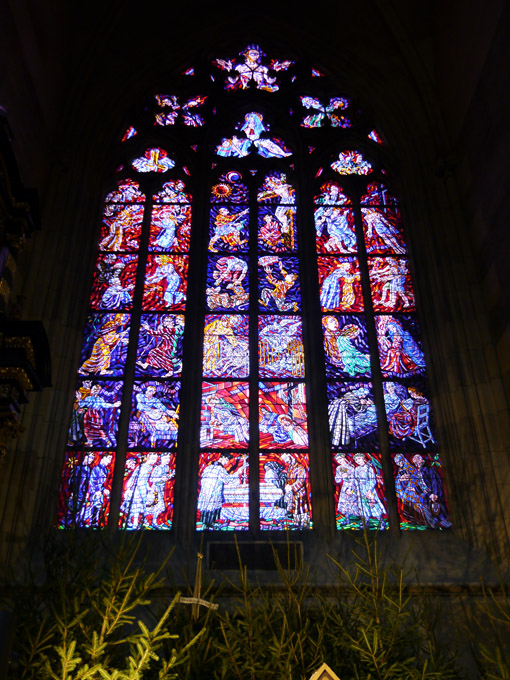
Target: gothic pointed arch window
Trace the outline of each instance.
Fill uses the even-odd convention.
[[[405,233],[392,179],[384,167],[391,150],[360,105],[319,71],[285,55],[267,54],[256,44],[235,53],[221,55],[185,70],[134,114],[119,140],[120,167],[106,197],[69,429],[58,508],[58,526],[73,527],[173,530],[177,524],[196,532],[235,531],[261,537],[272,531],[313,532],[319,521],[339,529],[388,529],[393,522],[403,529],[444,529],[450,526]]]

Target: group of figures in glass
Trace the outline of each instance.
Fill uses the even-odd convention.
[[[217,139],[211,171],[203,327],[201,413],[195,529],[200,530],[249,530],[256,513],[260,530],[312,529],[309,435],[302,311],[301,280],[302,247],[292,175],[293,151],[284,139],[272,135],[270,117],[254,108],[233,121],[230,134]],[[106,199],[73,407],[59,505],[58,525],[99,527],[108,524],[115,464],[123,466],[117,526],[129,529],[170,529],[172,525],[183,372],[183,349],[188,305],[188,272],[192,233],[191,199],[176,158],[164,148],[138,146],[130,161],[130,172],[162,178],[150,202],[132,177],[120,181]],[[391,457],[400,526],[405,529],[448,528],[450,524],[428,393],[425,361],[398,202],[378,178],[377,165],[360,150],[340,146],[332,151],[329,168],[319,168],[320,185],[313,200],[317,273],[316,290],[322,318],[324,366],[314,358],[315,370],[324,370],[337,529],[389,528],[383,468],[385,457]],[[251,45],[233,59],[215,59],[213,66],[225,74],[224,88],[228,93],[250,89],[278,93],[282,75],[293,68],[292,60],[267,59],[259,46]],[[297,110],[305,136],[326,125],[341,131],[356,127],[360,114],[346,97],[299,96]],[[206,125],[210,96],[157,94],[153,124],[164,128],[183,125],[191,130]],[[250,507],[249,461],[258,465],[258,511]],[[359,200],[349,189],[352,176],[365,181]],[[383,143],[376,131],[364,132],[371,145]],[[122,142],[138,138],[138,130],[129,127]],[[258,170],[246,165],[252,157]],[[194,68],[183,75],[194,78]]]

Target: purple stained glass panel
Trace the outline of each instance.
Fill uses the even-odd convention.
[[[310,481],[309,454],[303,452],[261,452],[259,458],[260,527],[263,530],[312,530],[312,511]]]
[[[268,256],[258,258],[259,269],[259,305],[261,311],[295,312],[301,309],[301,299],[299,283],[299,263],[297,257],[282,257],[275,255]]]
[[[78,374],[86,376],[122,376],[126,359],[130,314],[94,314],[89,317],[85,329],[80,361],[81,363]]]
[[[142,314],[138,342],[135,370],[135,376],[172,377],[179,376],[182,368],[184,321],[184,315],[158,314]]]
[[[333,456],[333,472],[335,488],[336,528],[344,530],[383,529],[389,528],[381,455],[373,453],[363,453],[338,453]]]
[[[224,377],[243,378],[249,376],[249,348],[248,315],[224,314],[222,315],[206,315],[205,320],[203,354],[203,374],[205,378],[216,377]]]
[[[332,446],[337,449],[350,450],[379,450],[379,443],[377,433],[377,415],[371,382],[333,382],[327,384],[329,422]]]
[[[364,310],[359,264],[357,258],[351,257],[318,257],[318,267],[320,290],[320,300],[322,311],[355,312],[359,312]]]
[[[249,193],[247,185],[242,180],[242,175],[237,171],[232,170],[222,174],[218,179],[218,182],[211,187],[211,203],[247,204],[249,200]]]
[[[287,70],[294,62],[287,60],[280,61],[273,58],[267,66],[266,56],[258,45],[251,45],[241,52],[237,58],[227,59],[213,59],[213,64],[227,72],[225,83],[225,90],[247,89],[251,86],[267,92],[277,92],[279,88],[276,72]]]
[[[317,253],[356,253],[357,247],[355,229],[354,214],[352,209],[347,207],[340,207],[329,205],[322,205],[314,210],[317,248]]]
[[[106,254],[99,254],[94,275],[90,300],[90,305],[93,310],[123,310],[132,308],[133,294],[135,284],[137,263],[138,259],[137,255],[124,255],[110,253]]]
[[[301,383],[291,382],[259,382],[259,444],[262,449],[272,448],[279,449],[308,448],[308,434],[305,385]]]
[[[149,254],[147,260],[144,292],[142,305],[144,310],[183,311],[185,307],[187,284],[188,257],[183,255]]]
[[[372,207],[362,207],[362,217],[366,247],[369,254],[384,255],[402,255],[406,253],[406,247],[400,223],[400,216],[398,212],[391,209]]]
[[[102,528],[107,525],[110,506],[110,498],[115,454],[111,451],[77,451],[73,450],[66,453],[59,497],[57,521],[57,527],[62,528],[86,527],[93,528]]]
[[[400,450],[420,452],[427,448],[432,448],[436,443],[436,439],[429,400],[426,394],[426,380],[413,379],[413,384],[390,381],[383,383],[384,399],[389,435],[390,447],[393,451]]]
[[[153,380],[144,382],[136,381],[133,387],[133,394],[128,433],[128,447],[140,447],[153,449],[158,448],[172,448],[176,445],[178,430],[180,381],[160,382]]]
[[[322,318],[326,371],[326,375],[330,378],[345,378],[370,377],[371,373],[370,357],[365,319],[361,317],[352,315],[342,315],[338,316],[328,315]]]
[[[243,206],[241,207],[225,206],[217,207],[215,206],[211,208],[210,221],[210,234],[209,249],[211,252],[226,251],[232,251],[247,252],[248,248],[248,230],[249,208]]]
[[[302,324],[301,317],[295,316],[271,315],[259,316],[258,324],[259,328],[258,344],[259,366],[259,375],[263,378],[303,378],[305,373],[304,362],[304,352],[302,334]]]
[[[368,258],[368,264],[373,305],[376,312],[394,312],[398,311],[411,312],[416,311],[414,294],[407,258],[382,257],[380,258]]]
[[[108,252],[123,251],[133,252],[138,250],[140,242],[140,238],[144,209],[142,205],[123,205],[107,204],[105,207],[104,216],[100,235],[99,250]]]
[[[200,454],[199,461],[198,495],[196,525],[197,531],[216,530],[249,530],[249,467],[247,454],[235,451],[223,452],[204,452]]]
[[[275,207],[264,206],[259,209],[258,218],[258,244],[260,250],[266,250],[272,252],[279,252],[294,251],[297,249],[295,216],[296,218],[296,209],[294,206],[282,205]]]
[[[449,518],[448,505],[445,492],[442,466],[438,453],[422,453],[413,455],[398,453],[393,456],[393,470],[397,500],[397,507],[400,520],[400,529],[407,530],[447,529],[452,526]]]
[[[236,256],[221,256],[211,255],[208,260],[207,281],[207,305],[209,310],[225,311],[230,310],[243,311],[248,309],[249,303],[249,293],[248,264],[247,259]]]
[[[173,517],[175,469],[176,454],[168,452],[143,452],[127,452],[124,472],[122,498],[119,520],[119,527],[125,529],[149,529],[166,530],[171,529]]]
[[[115,447],[121,403],[123,383],[116,381],[104,381],[82,380],[77,383],[70,426],[68,434],[68,447]]]
[[[426,364],[419,337],[419,324],[413,316],[394,316],[386,315],[375,317],[379,355],[383,377],[396,377],[400,378],[426,374]]]
[[[160,252],[189,252],[191,223],[191,206],[186,204],[178,203],[174,204],[157,205],[153,207],[149,241],[149,249]]]
[[[202,387],[202,398],[200,444],[202,448],[224,448],[247,449],[249,441],[249,386],[247,382],[203,382]]]

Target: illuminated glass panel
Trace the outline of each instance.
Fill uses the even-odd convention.
[[[124,142],[136,135],[137,133],[136,129],[132,126],[131,126],[126,129],[126,130],[121,140],[123,142]]]
[[[280,61],[273,58],[267,66],[263,61],[266,56],[258,45],[250,45],[243,51],[239,53],[239,58],[229,59],[214,59],[213,64],[228,73],[225,82],[225,90],[246,89],[251,86],[267,92],[276,92],[280,88],[275,73],[287,70],[294,63],[289,60]]]
[[[132,406],[130,416],[128,438],[128,446],[132,447],[155,448],[170,448],[176,445],[178,427],[179,411],[179,398],[180,382],[176,381],[167,382],[149,381],[143,382],[135,381],[133,389]]]
[[[376,312],[416,312],[414,292],[407,259],[390,257],[384,258],[380,257],[368,258],[368,264],[373,305]]]
[[[305,387],[304,383],[259,382],[259,442],[260,448],[308,448],[308,432]]]
[[[59,502],[57,516],[57,524],[59,528],[85,527],[96,528],[101,528],[107,525],[110,508],[110,497],[115,456],[111,451],[73,451],[67,451],[63,472],[59,496]]]
[[[107,203],[141,203],[145,201],[145,195],[140,191],[138,182],[127,178],[126,180],[119,182],[117,187],[118,188],[107,194],[105,201]]]
[[[391,208],[362,207],[362,215],[367,252],[370,254],[385,255],[402,255],[406,253],[406,249],[404,240],[400,225],[400,218],[399,213]]]
[[[372,165],[365,159],[359,151],[350,150],[346,151],[340,152],[338,159],[331,164],[331,168],[341,175],[367,175],[373,172]]]
[[[430,447],[436,443],[436,438],[433,425],[429,399],[426,395],[426,384],[424,380],[418,381],[414,379],[412,384],[394,381],[383,383],[386,416],[388,424],[390,447],[393,450],[413,451],[418,452]]]
[[[243,315],[226,314],[222,315],[206,315],[205,320],[203,362],[203,377],[233,377],[240,378],[249,376],[249,350],[248,317]]]
[[[379,450],[379,444],[377,430],[377,415],[372,383],[348,382],[332,382],[327,385],[328,397],[328,412],[332,447],[344,450]]]
[[[222,451],[220,452],[204,452],[200,454],[199,463],[199,477],[196,527],[198,531],[207,530],[247,530],[249,526],[249,463],[247,454],[234,451]]]
[[[139,205],[118,205],[106,204],[99,245],[99,250],[112,252],[119,251],[127,251],[132,252],[138,250],[140,242],[140,236],[144,210],[143,206]]]
[[[248,309],[249,297],[248,263],[246,258],[234,256],[213,256],[209,256],[207,276],[207,305],[209,310],[224,311],[231,310],[242,311]]]
[[[262,378],[295,377],[304,378],[304,350],[302,336],[302,322],[300,316],[283,316],[269,315],[259,317],[259,342],[258,346],[259,358],[259,374]]]
[[[187,100],[182,98],[180,103],[178,97],[171,95],[155,95],[156,103],[164,110],[155,114],[155,124],[163,126],[174,125],[180,116],[182,121],[186,126],[197,127],[203,126],[205,122],[203,115],[196,110],[206,102],[207,96],[196,96]]]
[[[321,307],[323,311],[352,312],[361,312],[364,308],[361,285],[361,279],[358,260],[352,257],[318,257],[318,263]]]
[[[421,343],[418,338],[419,330],[417,322],[413,317],[405,316],[395,316],[376,316],[376,325],[378,346],[382,373],[384,377],[407,377],[426,373],[425,359],[421,347]]]
[[[260,519],[260,529],[265,530],[298,530],[303,529],[308,530],[312,528],[312,513],[309,464],[309,457],[307,453],[287,451],[283,452],[261,452],[259,459]]]
[[[352,315],[326,315],[322,319],[326,368],[326,376],[332,378],[341,378],[350,379],[360,377],[369,377],[371,373],[370,357],[365,318]]]
[[[308,96],[300,96],[301,102],[304,108],[313,110],[313,113],[304,117],[300,125],[306,128],[313,128],[322,127],[327,120],[332,127],[336,127],[347,128],[351,127],[351,122],[349,117],[344,115],[340,112],[348,108],[350,102],[347,98],[337,97],[331,98],[327,104],[323,103],[319,99]]]
[[[85,328],[80,367],[77,372],[81,375],[94,376],[122,376],[127,352],[130,314],[96,314],[89,317]]]
[[[174,161],[169,158],[167,153],[164,149],[158,148],[150,148],[145,151],[144,155],[136,159],[132,163],[132,167],[139,172],[145,173],[152,172],[162,173],[166,172],[175,166]]]
[[[98,256],[90,300],[90,305],[93,310],[124,310],[131,309],[132,305],[138,259],[136,255],[109,254]]]
[[[83,380],[78,382],[76,390],[68,438],[68,446],[79,447],[116,447],[116,436],[121,403],[122,382],[114,381],[103,381]]]
[[[295,312],[301,309],[301,297],[299,283],[299,263],[296,257],[282,257],[274,255],[260,257],[258,261],[259,267],[259,304],[262,312],[274,311],[285,312]]]
[[[234,169],[221,175],[217,183],[212,186],[211,193],[211,203],[225,202],[232,203],[239,203],[246,204],[249,200],[249,194],[247,185],[242,180],[242,175]]]
[[[166,255],[149,254],[147,260],[144,292],[142,305],[144,310],[179,311],[184,310],[186,297],[187,285],[188,257],[180,255]]]
[[[140,376],[146,375],[156,377],[174,377],[180,375],[182,367],[182,360],[184,325],[184,316],[167,314],[142,314],[138,342],[135,370],[135,375]]]
[[[249,386],[247,382],[229,381],[227,382],[204,382],[202,386],[202,397],[200,442],[202,447],[219,448],[247,448],[249,441]]]
[[[401,530],[446,529],[452,527],[449,517],[448,506],[444,486],[442,465],[438,453],[422,453],[413,455],[398,453],[393,456],[393,469],[398,510]]]
[[[153,206],[152,215],[152,221],[150,233],[149,249],[160,252],[178,251],[185,252],[189,250],[191,225],[191,206],[180,203],[173,204],[165,203],[166,204]]]
[[[358,452],[360,453],[336,453],[333,458],[333,472],[335,487],[336,524],[337,529],[363,530],[365,527],[369,529],[389,529],[384,483],[382,474],[382,463],[380,454]]]
[[[230,138],[224,138],[219,146],[215,149],[218,156],[243,158],[254,152],[264,158],[282,158],[292,155],[292,152],[281,139],[273,137],[272,138],[262,137],[262,133],[269,131],[269,125],[264,122],[264,118],[262,114],[257,112],[246,113],[243,123],[235,127],[243,134],[242,138],[235,135]]]
[[[171,529],[173,516],[175,465],[176,458],[175,453],[139,452],[128,452],[126,458],[119,522],[119,527],[126,529]]]
[[[232,207],[222,206],[220,207],[212,207],[210,217],[210,234],[209,249],[211,252],[226,251],[236,251],[247,252],[248,248],[247,230],[248,226],[248,218],[249,208],[234,206]]]

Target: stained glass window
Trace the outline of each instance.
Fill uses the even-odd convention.
[[[358,102],[315,68],[288,54],[275,54],[254,43],[202,65],[190,65],[152,97],[131,127],[120,132],[122,164],[105,198],[72,404],[58,508],[58,527],[74,527],[173,530],[177,520],[186,532],[235,532],[262,538],[270,531],[289,530],[312,536],[320,521],[339,530],[386,530],[393,524],[404,530],[447,529],[450,525],[443,472],[427,374],[426,344],[421,332],[403,216],[389,174],[381,164],[382,135]],[[384,152],[392,152],[384,137]]]

